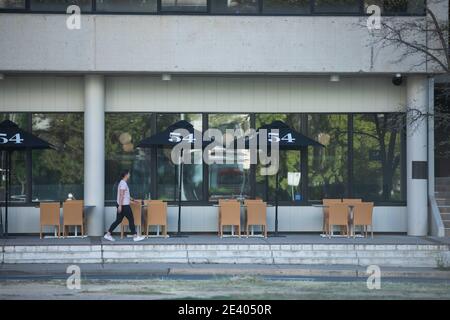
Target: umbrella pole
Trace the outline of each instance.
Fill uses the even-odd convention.
[[[271,237],[285,237],[284,235],[280,235],[278,232],[278,201],[279,183],[279,175],[277,170],[276,176],[276,180],[275,197],[275,230],[274,234],[271,235]]]
[[[278,236],[278,199],[279,183],[279,179],[278,172],[277,170],[276,177],[276,184],[275,201],[275,236]]]
[[[182,160],[183,156],[183,150],[181,150],[180,160],[179,167],[179,172],[178,191],[178,220],[177,233],[173,236],[178,237],[187,237],[183,235],[181,233],[181,195],[182,195],[181,191],[183,174],[183,164],[184,164]]]
[[[10,187],[11,173],[10,175],[11,169],[11,151],[6,152],[6,158],[7,166],[6,164],[7,169],[6,176],[6,185],[5,206],[5,232],[4,234],[7,239],[8,235],[8,212],[10,193]]]

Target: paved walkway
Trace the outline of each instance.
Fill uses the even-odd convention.
[[[195,264],[173,263],[152,263],[132,264],[124,263],[122,264],[77,264],[80,268],[83,277],[94,278],[105,278],[109,279],[122,278],[144,279],[150,277],[169,277],[190,276],[273,276],[288,277],[292,276],[299,277],[328,277],[367,278],[367,268],[362,266],[346,265],[289,265],[275,264],[271,265],[243,264],[236,265],[230,264]],[[0,281],[10,279],[63,278],[67,278],[66,270],[69,264],[1,264],[0,269]],[[441,270],[434,268],[381,267],[381,273],[383,277],[396,278],[439,279],[450,280],[450,270]]]
[[[403,235],[395,235],[377,234],[372,238],[355,238],[338,237],[329,239],[321,237],[319,234],[286,234],[282,237],[269,237],[265,239],[258,237],[242,238],[232,237],[219,238],[216,234],[189,234],[184,237],[154,238],[147,238],[138,244],[333,244],[362,244],[385,245],[393,244],[418,245],[428,245],[445,244],[450,245],[450,237],[443,238],[425,237],[415,237]],[[41,239],[37,236],[11,236],[6,239],[0,239],[0,246],[17,245],[31,246],[36,245],[88,245],[113,244],[117,245],[124,244],[135,244],[131,238],[119,239],[121,238],[115,235],[116,242],[110,242],[100,237],[45,239]]]

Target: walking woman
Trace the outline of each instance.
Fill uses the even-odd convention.
[[[116,241],[112,236],[113,230],[121,223],[124,217],[128,219],[131,232],[133,235],[133,241],[140,241],[144,239],[144,237],[137,235],[132,211],[130,205],[131,201],[134,201],[130,196],[129,188],[127,183],[130,178],[130,170],[124,170],[121,174],[121,179],[118,185],[117,196],[117,217],[110,227],[108,231],[104,236],[105,239],[111,241]]]

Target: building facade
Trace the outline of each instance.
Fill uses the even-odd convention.
[[[430,17],[424,13],[425,1],[300,0],[296,1],[268,0],[229,1],[225,0],[143,1],[88,0],[72,1],[24,0],[0,2],[0,112],[2,119],[8,118],[57,146],[57,150],[22,152],[14,155],[12,207],[9,222],[10,233],[36,233],[39,229],[39,209],[35,207],[37,201],[65,199],[69,193],[95,207],[87,213],[89,235],[101,235],[115,216],[115,185],[122,169],[131,168],[130,189],[135,198],[176,201],[177,170],[170,160],[170,149],[144,150],[135,147],[139,141],[181,119],[189,120],[201,132],[209,128],[250,130],[275,120],[283,120],[295,129],[324,144],[326,148],[303,151],[283,151],[280,156],[280,231],[313,232],[322,230],[322,209],[312,206],[326,198],[358,198],[375,202],[374,232],[394,232],[420,236],[429,234],[433,222],[428,211],[429,177],[434,175],[432,134],[426,120],[413,127],[408,125],[406,110],[410,106],[426,112],[433,107],[434,75],[443,72],[423,54],[408,54],[395,46],[384,46],[367,26],[367,6],[380,5],[382,18],[394,23],[429,23]],[[217,199],[227,196],[259,197],[274,201],[275,177],[266,178],[259,174],[259,167],[237,164],[186,165],[183,179],[183,201],[182,232],[212,232],[217,230]],[[448,5],[447,1],[429,0],[426,5],[443,21],[447,21]],[[64,12],[70,3],[81,7],[80,29],[69,26],[72,15]],[[302,172],[298,187],[287,186],[287,172]],[[169,207],[169,232],[177,228],[177,208]],[[269,230],[273,230],[274,210],[269,207],[268,218]],[[431,41],[425,33],[417,36],[418,41]],[[403,80],[394,84],[392,79],[399,76]]]

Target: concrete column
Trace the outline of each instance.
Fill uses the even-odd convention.
[[[104,77],[100,75],[86,75],[84,82],[84,99],[85,103],[84,126],[84,197],[85,205],[91,205],[96,207],[87,212],[87,228],[89,236],[99,236],[103,235],[105,230],[104,221],[104,209],[105,167],[105,90]]]
[[[411,120],[418,114],[413,110],[418,110],[425,115],[428,111],[428,78],[425,76],[411,76],[407,78],[407,106],[409,110],[407,116],[407,195],[408,229],[408,235],[415,236],[423,236],[427,235],[428,227],[428,186],[427,181],[428,170],[427,166],[428,162],[427,155],[428,151],[427,140],[427,117],[423,116],[413,121]]]

